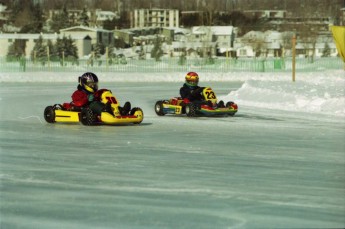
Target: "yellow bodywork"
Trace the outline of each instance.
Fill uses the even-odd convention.
[[[213,102],[211,103],[213,104],[217,103],[217,99],[216,95],[212,89],[208,87],[206,88],[202,91],[202,92],[205,99],[205,100]]]
[[[118,124],[131,123],[138,124],[142,122],[144,116],[143,111],[139,108],[134,108],[132,114],[128,115],[121,115],[119,108],[119,102],[112,93],[111,91],[107,90],[102,93],[101,98],[101,102],[105,104],[110,103],[114,116],[107,112],[102,112],[100,116],[97,117],[99,121],[105,124]],[[55,109],[55,122],[79,122],[81,117],[81,111],[72,111],[57,109]]]
[[[127,116],[114,116],[106,112],[102,112],[101,115],[101,121],[104,123],[109,124],[113,124],[132,123],[141,123],[143,119],[143,113],[141,110],[137,110],[133,115]]]
[[[79,122],[79,112],[68,111],[60,110],[55,110],[55,121],[58,122]]]

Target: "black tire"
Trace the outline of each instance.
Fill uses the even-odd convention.
[[[231,108],[231,106],[235,103],[231,101],[226,103],[226,108]],[[227,115],[232,116],[236,115],[234,114],[236,113],[230,113]]]
[[[158,116],[164,116],[165,114],[163,111],[163,101],[157,101],[155,105],[155,111]]]
[[[229,108],[235,103],[231,101],[226,103],[226,107]]]
[[[47,106],[44,111],[44,119],[47,121],[45,122],[51,123],[55,123],[55,110],[53,106]]]
[[[186,104],[185,108],[185,112],[188,117],[195,117],[196,115],[196,105],[192,103],[187,103],[189,104]]]
[[[141,108],[137,107],[134,108],[130,111],[130,115],[135,115],[133,114],[137,111],[141,111],[142,115],[142,120],[139,122],[134,122],[134,124],[140,124],[144,118],[144,114]]]
[[[97,119],[97,118],[93,111],[89,108],[84,108],[83,110],[82,108],[80,120],[83,125],[85,125],[89,126],[94,125]]]

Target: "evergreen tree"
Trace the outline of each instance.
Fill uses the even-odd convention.
[[[64,5],[60,16],[61,16],[60,21],[61,19],[61,24],[62,28],[67,28],[71,26],[70,20],[66,5]]]
[[[322,57],[329,57],[331,53],[330,47],[328,43],[325,43],[325,46],[322,53]]]
[[[38,39],[35,43],[34,47],[31,54],[31,58],[35,61],[36,60],[40,61],[43,64],[45,64],[45,61],[47,61],[47,46],[48,45],[44,44],[43,37],[40,35]]]
[[[112,20],[108,19],[103,22],[103,29],[110,30],[114,30],[115,28],[118,24],[118,20],[114,18]]]
[[[87,26],[88,28],[89,24],[89,16],[87,14],[87,9],[84,7],[79,19],[80,21],[80,25],[85,26]]]
[[[97,59],[101,57],[103,54],[104,56],[105,50],[105,48],[103,44],[99,42],[98,43],[93,45],[92,48],[92,49],[94,53],[95,58]]]
[[[65,52],[67,57],[73,60],[78,59],[78,51],[77,47],[74,42],[74,41],[70,35],[69,37],[64,40],[66,48],[66,51]]]
[[[73,62],[77,60],[78,58],[78,53],[77,55],[78,50],[71,37],[62,36],[64,37],[62,38],[58,38],[55,44],[54,49],[55,53],[54,55],[58,57],[61,61],[63,58],[64,57],[66,61],[71,61]]]
[[[51,30],[54,32],[59,32],[60,28],[61,29],[67,28],[71,26],[70,20],[66,6],[64,6],[62,10],[58,13],[53,15],[52,17],[52,21],[50,23]]]
[[[25,40],[20,40],[16,39],[14,43],[9,46],[7,55],[6,57],[7,61],[9,61],[18,60],[21,56],[25,56],[25,47],[26,43]]]
[[[152,50],[151,51],[151,58],[153,58],[157,61],[160,61],[160,58],[163,56],[162,43],[161,39],[157,36],[156,37],[156,38],[154,42],[154,46]]]
[[[40,4],[37,4],[33,6],[33,22],[31,23],[33,28],[33,33],[37,33],[42,32],[44,24],[44,21],[43,12]]]

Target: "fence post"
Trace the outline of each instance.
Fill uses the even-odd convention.
[[[295,82],[295,73],[296,69],[295,68],[296,60],[295,56],[296,58],[296,48],[295,50],[296,42],[296,35],[294,34],[292,38],[292,81]]]
[[[48,67],[50,70],[50,53],[49,46],[47,46],[47,57]]]
[[[26,70],[26,60],[25,56],[22,56],[20,60],[20,65],[22,68],[23,72],[27,71]]]
[[[62,66],[66,65],[64,63],[64,61],[65,57],[64,52],[63,50],[62,52]]]
[[[109,63],[109,49],[110,48],[106,47],[106,68],[108,71]]]
[[[34,65],[36,65],[37,51],[34,51],[33,60]]]

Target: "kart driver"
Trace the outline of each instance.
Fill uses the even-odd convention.
[[[188,72],[186,76],[185,77],[185,82],[181,88],[180,89],[180,95],[182,98],[184,103],[195,102],[199,102],[197,101],[204,102],[201,100],[205,100],[203,98],[202,91],[204,88],[205,87],[200,87],[198,86],[199,78],[198,74],[195,72]],[[224,103],[225,102],[221,101],[218,103],[218,107],[224,107]]]
[[[95,95],[97,95],[98,87],[98,78],[93,72],[87,72],[78,78],[79,85],[78,83],[77,89],[72,95],[72,101],[71,105],[78,107],[89,106],[93,112],[99,115],[104,111],[109,113],[113,115],[113,112],[111,108],[110,104],[105,104],[95,99]],[[127,101],[124,106],[119,108],[121,115],[127,115],[131,109],[131,104]]]

